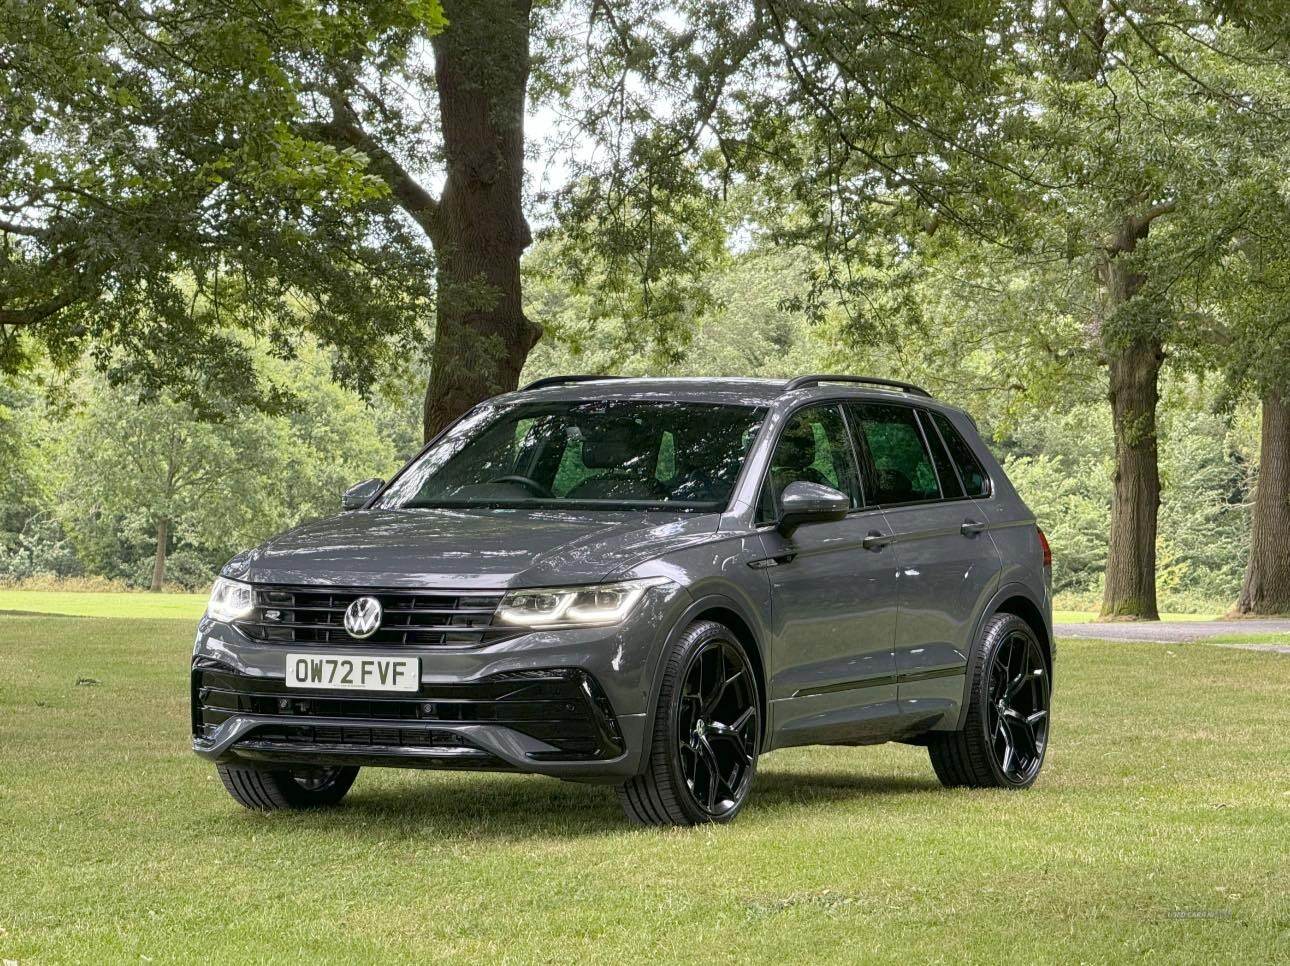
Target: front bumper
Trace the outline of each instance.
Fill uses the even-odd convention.
[[[631,774],[634,761],[627,746],[639,747],[643,715],[616,716],[598,682],[584,671],[570,668],[503,673],[466,684],[423,684],[417,694],[375,695],[288,689],[280,679],[244,676],[210,659],[197,659],[192,668],[193,749],[206,759],[264,765],[351,765],[532,771],[568,777]]]
[[[578,780],[620,782],[640,772],[647,750],[649,710],[664,640],[687,594],[675,587],[648,595],[626,623],[614,627],[535,632],[477,647],[315,646],[319,655],[363,652],[417,656],[422,660],[419,691],[396,694],[287,688],[284,680],[285,654],[302,646],[254,641],[228,625],[204,619],[199,627],[191,671],[193,750],[208,760],[264,767],[343,765],[518,771]]]

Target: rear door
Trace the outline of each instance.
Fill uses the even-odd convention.
[[[790,416],[778,440],[763,487],[760,521],[769,525],[777,518],[777,499],[788,484],[800,480],[831,486],[851,496],[853,511],[842,521],[802,525],[787,537],[768,525],[761,532],[766,557],[756,563],[765,569],[771,582],[773,639],[769,664],[769,688],[777,746],[811,743],[862,743],[887,734],[898,714],[893,647],[897,611],[895,555],[885,541],[888,529],[882,510],[865,506],[852,441],[837,403],[809,405]]]
[[[883,511],[899,556],[898,605],[894,651],[901,714],[928,726],[958,713],[965,670],[978,616],[997,584],[1002,563],[977,503],[970,499],[926,411],[898,402],[851,403],[846,413],[855,431],[869,499]]]

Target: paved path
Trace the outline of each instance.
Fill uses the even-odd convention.
[[[1067,637],[1136,642],[1176,643],[1203,642],[1212,637],[1232,635],[1283,634],[1290,633],[1290,619],[1271,619],[1273,620],[1122,622],[1057,624],[1054,629],[1058,638]],[[1290,645],[1268,643],[1244,642],[1233,646],[1290,654]]]

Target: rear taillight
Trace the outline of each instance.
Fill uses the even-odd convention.
[[[1047,568],[1052,568],[1052,551],[1048,540],[1042,528],[1036,527],[1042,550],[1043,558],[1043,566]]]

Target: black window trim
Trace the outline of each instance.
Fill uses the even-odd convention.
[[[859,505],[848,510],[847,517],[855,514],[872,512],[879,508],[867,502],[866,481],[856,448],[856,442],[846,415],[846,404],[856,398],[842,396],[808,399],[789,408],[783,415],[782,421],[769,448],[766,463],[761,469],[753,507],[753,525],[756,530],[773,529],[777,524],[780,512],[778,496],[772,491],[772,508],[776,519],[768,521],[760,519],[762,495],[766,487],[775,451],[791,419],[804,409],[823,406],[832,406],[837,410],[849,442],[848,448],[858,490]]]
[[[948,503],[972,502],[993,499],[996,491],[992,477],[967,440],[962,439],[980,467],[988,489],[986,496],[969,496],[956,461],[929,408],[913,404],[898,398],[877,400],[861,396],[839,396],[805,400],[788,409],[769,449],[766,465],[762,467],[753,506],[754,530],[774,528],[779,514],[778,497],[772,493],[772,508],[776,519],[768,521],[760,520],[761,495],[765,487],[774,453],[789,420],[802,410],[814,406],[831,405],[837,407],[847,429],[853,463],[860,492],[860,505],[848,511],[848,517],[861,513]],[[852,418],[847,411],[852,407],[866,404],[897,406],[913,410],[942,495],[936,499],[889,503],[870,502],[868,496],[874,481],[870,477],[874,468],[866,439],[852,429]],[[959,480],[964,495],[946,498],[924,425],[925,421],[932,425]]]
[[[930,413],[918,407],[913,407],[915,414],[915,418],[919,426],[926,449],[932,465],[933,471],[936,476],[941,496],[940,502],[953,502],[963,497],[946,497],[946,488],[937,464],[935,444],[928,432],[928,424],[933,422]],[[961,494],[965,496],[967,492],[958,469],[953,460],[952,455],[938,432],[935,439],[940,445],[940,451],[950,465],[951,471],[958,482]]]
[[[940,443],[942,451],[945,455],[959,483],[960,490],[964,498],[969,498],[966,483],[949,447],[932,413],[926,410],[920,410],[920,418],[928,424]]]
[[[852,465],[858,490],[858,505],[847,514],[870,506],[868,499],[868,489],[865,477],[865,470],[856,447],[856,442],[854,433],[847,415],[847,407],[844,400],[840,400],[835,404],[842,422],[844,433],[848,441],[848,451],[851,456]]]
[[[920,437],[924,445],[924,449],[936,480],[939,495],[937,499],[918,502],[948,502],[945,487],[942,482],[940,472],[936,464],[936,458],[930,441],[923,425],[923,420],[917,407],[912,407],[906,407],[913,410],[915,424],[918,428]]]
[[[995,482],[987,468],[977,455],[973,447],[962,434],[954,426],[948,415],[942,412],[938,413],[947,421],[971,454],[981,472],[986,485],[986,493],[980,496],[974,496],[968,493],[966,484],[953,453],[932,412],[928,411],[929,420],[941,441],[953,467],[960,480],[961,487],[965,495],[963,499],[978,500],[989,500],[995,497],[996,491]],[[975,425],[975,421],[969,416],[969,420]]]
[[[898,399],[889,401],[885,399],[880,401],[854,397],[844,402],[858,406],[868,404],[891,406],[898,406],[914,411],[916,423],[919,427],[941,494],[940,498],[890,503],[878,503],[866,504],[866,508],[880,510],[933,505],[944,503],[954,503],[982,499],[967,495],[965,486],[961,487],[964,495],[956,497],[944,497],[944,491],[931,449],[931,445],[922,426],[923,408]],[[868,449],[868,440],[853,434],[853,447],[863,443],[866,457],[863,472],[867,473],[876,469],[872,461],[872,456]],[[946,453],[958,474],[952,455],[946,446]],[[992,482],[983,467],[983,475],[993,488]]]

